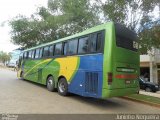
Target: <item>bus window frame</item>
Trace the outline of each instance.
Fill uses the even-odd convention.
[[[49,49],[50,45],[45,45],[47,46],[43,46],[42,49],[43,49],[42,52],[42,58],[50,58],[49,53]],[[47,47],[48,47],[48,56],[44,56],[44,48]]]
[[[39,56],[38,60],[39,59],[42,59],[43,57],[43,47],[38,48],[40,49]],[[40,57],[40,55],[42,49],[42,53]]]
[[[35,57],[35,48],[34,50],[33,48],[32,53],[31,59],[33,59],[34,61]],[[34,57],[33,55],[34,52]]]
[[[47,57],[52,58],[54,55],[54,50],[55,46],[56,45],[52,44],[50,45],[49,46],[49,56]],[[50,47],[53,46],[52,53],[52,55],[50,55]]]
[[[102,30],[94,32],[81,36],[78,37],[78,44],[77,51],[77,55],[81,55],[94,54],[102,53],[103,54],[104,53],[105,39],[105,30]],[[102,44],[100,49],[98,51],[94,52],[90,52],[91,48],[90,46],[91,42],[90,43],[91,39],[91,35],[93,34],[97,34],[98,36],[98,33],[101,33],[102,37],[102,43],[100,44]],[[79,39],[84,37],[88,35],[89,37],[89,49],[87,53],[78,53],[79,41]]]
[[[28,53],[28,59],[32,59],[32,50],[27,51]],[[31,52],[31,57],[29,57],[29,53]]]
[[[39,59],[40,53],[40,48],[37,48],[35,50],[34,60],[35,59]],[[38,58],[36,58],[36,51],[39,49],[38,56]]]
[[[64,53],[62,54],[65,56],[70,56],[78,55],[78,45],[79,41],[77,37],[75,38],[73,38],[65,41],[62,43],[67,43],[68,45],[70,41],[78,40],[77,41],[77,49],[75,54],[68,54],[68,52],[69,46],[67,46],[67,54],[65,55],[64,54]],[[64,47],[63,45],[63,53],[64,52]]]
[[[35,55],[34,58],[30,58],[33,59],[37,60],[40,59],[54,58],[58,58],[70,56],[78,56],[85,55],[96,54],[100,54],[98,53],[102,54],[104,53],[105,39],[105,29],[101,30],[90,33],[80,36],[69,39],[66,39],[66,40],[55,43],[49,45],[43,46],[27,51],[26,52],[32,51],[32,55],[34,50],[35,52],[35,49],[42,49],[42,56],[40,56],[40,51],[39,53],[39,57],[35,59]],[[91,39],[91,35],[93,34],[97,34],[97,37],[100,32],[102,36],[101,44],[102,44],[100,49],[99,50],[95,52],[91,52],[91,45],[90,47],[91,41],[90,43]],[[77,49],[76,54],[68,54],[64,55],[64,43],[67,43],[68,45],[69,41],[73,41],[71,40],[78,40],[77,43]],[[86,37],[87,35],[89,38],[89,45],[88,50],[89,48],[88,52],[84,53],[78,53],[79,41],[80,38],[82,38]],[[45,57],[44,56],[44,48],[46,47],[50,48],[50,46],[52,46],[53,44],[53,56],[49,56],[49,55]],[[55,55],[55,45],[61,43],[62,45],[61,55]],[[48,51],[49,53],[49,48]],[[30,59],[29,57],[28,59]],[[68,48],[67,49],[68,51]]]
[[[55,57],[59,57],[64,56],[63,53],[63,51],[64,47],[63,42],[67,42],[67,39],[66,41],[54,43],[54,52],[53,56]],[[59,55],[55,55],[55,51],[57,43],[58,44],[60,44],[61,42],[61,54]]]

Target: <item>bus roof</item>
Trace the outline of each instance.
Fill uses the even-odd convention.
[[[67,37],[52,41],[52,42],[45,43],[37,46],[35,47],[30,48],[23,51],[23,52],[31,50],[42,47],[50,45],[56,43],[71,39],[77,37],[87,34],[101,30],[105,29],[106,27],[106,26],[115,24],[112,22],[107,22],[109,23],[102,24],[88,29],[83,31],[83,32],[78,33]]]

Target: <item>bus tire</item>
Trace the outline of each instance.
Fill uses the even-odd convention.
[[[68,94],[68,84],[65,78],[60,78],[60,80],[58,82],[58,93],[63,96],[67,96]]]
[[[52,92],[56,91],[55,90],[55,82],[52,76],[49,76],[47,79],[47,84],[46,82],[47,86],[47,89]]]

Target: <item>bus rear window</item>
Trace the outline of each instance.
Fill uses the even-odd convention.
[[[137,42],[132,40],[128,38],[126,38],[122,36],[116,36],[116,43],[118,47],[120,47],[128,49],[133,51],[137,51],[138,49],[138,43]]]
[[[117,24],[115,24],[116,36],[116,45],[119,47],[127,49],[134,51],[137,51],[138,49],[138,42],[135,40],[137,40],[137,36],[136,33],[135,33],[131,30],[121,25]]]

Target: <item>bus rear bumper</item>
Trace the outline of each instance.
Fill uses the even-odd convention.
[[[132,94],[138,94],[139,92],[139,88],[137,87],[135,88],[130,88],[116,89],[103,89],[102,94],[102,99],[114,97],[124,96]]]

